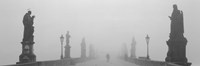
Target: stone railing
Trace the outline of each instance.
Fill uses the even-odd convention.
[[[128,59],[124,59],[129,62],[134,63],[141,66],[181,66],[173,63],[172,63],[161,61],[157,61],[144,59],[130,58],[126,58]]]
[[[8,65],[4,65],[7,66],[75,66],[76,62],[77,63],[85,62],[91,60],[91,58],[74,58],[70,59],[66,59],[58,60],[44,61],[40,61],[29,63],[20,64]]]
[[[75,58],[71,60],[71,65],[74,65],[75,64],[84,62],[89,61],[95,59],[93,58]]]

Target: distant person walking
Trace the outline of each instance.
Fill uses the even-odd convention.
[[[110,55],[108,54],[106,55],[107,61],[108,63],[110,59]]]

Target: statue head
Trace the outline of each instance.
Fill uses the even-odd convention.
[[[174,4],[173,7],[175,10],[178,10],[178,8],[176,4]]]
[[[31,13],[30,9],[28,12],[29,16]]]

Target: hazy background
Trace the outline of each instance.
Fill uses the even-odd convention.
[[[113,52],[117,50],[123,43],[127,44],[130,51],[130,46],[133,35],[137,42],[137,56],[146,56],[146,43],[145,38],[148,33],[150,37],[150,58],[154,60],[159,60],[164,61],[168,48],[165,42],[169,39],[170,19],[167,17],[171,15],[173,9],[172,5],[177,4],[179,9],[183,10],[184,16],[185,31],[184,36],[188,39],[187,48],[187,57],[189,61],[193,63],[193,65],[200,65],[198,62],[200,58],[200,53],[199,49],[200,45],[200,30],[199,32],[200,21],[199,17],[200,17],[200,0],[1,0],[0,3],[0,65],[10,64],[14,64],[19,61],[19,56],[21,53],[21,43],[23,35],[23,28],[22,20],[24,15],[30,7],[32,14],[36,16],[34,26],[35,26],[35,30],[34,34],[35,38],[34,52],[37,57],[37,61],[51,60],[60,59],[60,38],[61,34],[66,34],[69,29],[71,37],[70,41],[71,50],[71,57],[80,57],[80,44],[84,36],[86,39],[86,43],[89,47],[89,44],[94,44],[98,49],[102,49],[102,51]]]

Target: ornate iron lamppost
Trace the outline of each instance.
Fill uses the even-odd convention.
[[[144,38],[146,39],[147,47],[147,59],[149,59],[149,43],[150,37],[148,35]]]
[[[62,34],[60,38],[61,44],[61,59],[63,59],[63,44],[64,38]]]

